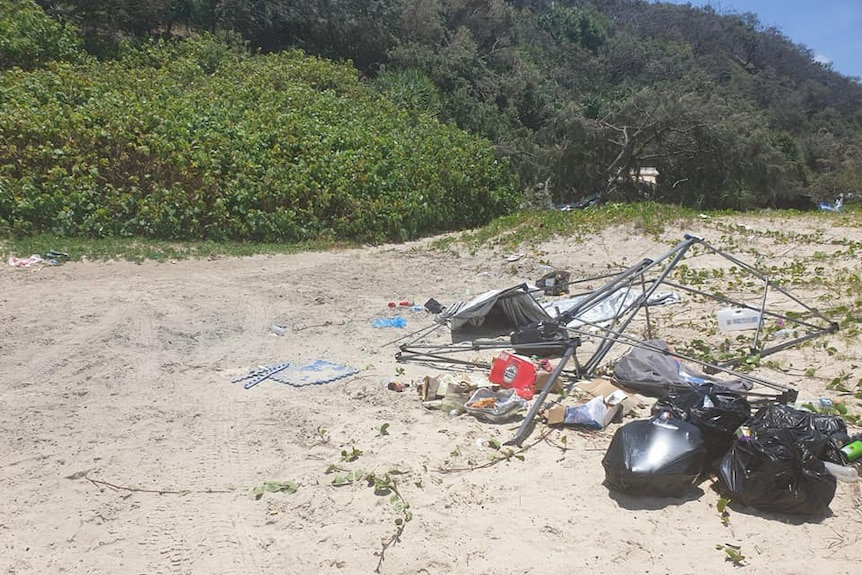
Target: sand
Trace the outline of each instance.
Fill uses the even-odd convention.
[[[385,388],[391,378],[414,385],[425,376],[451,373],[438,366],[394,361],[402,336],[433,325],[432,315],[404,310],[405,329],[371,327],[375,319],[395,317],[387,302],[436,299],[444,305],[537,278],[551,265],[581,278],[620,269],[642,258],[662,255],[691,231],[747,262],[782,267],[797,261],[805,278],[859,274],[858,251],[862,227],[835,227],[827,215],[791,220],[770,217],[697,219],[654,238],[629,225],[593,235],[526,246],[489,245],[475,251],[453,242],[444,250],[428,241],[321,253],[154,262],[88,261],[0,272],[0,470],[0,572],[8,574],[147,574],[422,573],[426,574],[605,573],[732,573],[738,569],[719,546],[738,545],[748,571],[764,574],[857,573],[862,519],[859,483],[839,483],[825,518],[800,518],[731,505],[726,526],[717,509],[715,481],[708,478],[677,499],[620,494],[606,487],[601,460],[619,423],[600,431],[537,426],[518,458],[474,470],[452,471],[484,464],[500,453],[487,444],[509,440],[519,422],[496,425],[423,408],[412,386],[401,394]],[[800,398],[841,397],[826,386],[837,376],[857,384],[862,348],[853,324],[835,334],[778,354],[754,371],[760,377],[799,389]],[[266,380],[248,390],[233,381],[258,366],[285,362],[300,365],[322,359],[359,370],[356,374],[327,384],[297,387]],[[663,336],[680,343],[702,337],[716,309],[685,300],[656,314]],[[860,295],[808,282],[792,292],[813,306],[852,305]],[[396,489],[377,492],[364,479],[369,473]],[[283,482],[284,490],[254,494],[268,481]],[[449,338],[445,328],[429,336],[436,342]],[[847,401],[856,414],[862,411],[859,401]],[[716,259],[700,258],[708,267],[721,265]],[[284,327],[281,337],[270,330],[273,324]]]

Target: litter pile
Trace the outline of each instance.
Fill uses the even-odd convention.
[[[483,376],[426,376],[418,387],[423,406],[475,417],[490,424],[522,420],[519,430],[507,444],[520,446],[539,420],[550,426],[574,426],[589,430],[602,430],[619,423],[602,461],[608,488],[635,496],[684,496],[709,476],[715,477],[720,490],[736,503],[763,511],[808,516],[824,516],[836,491],[836,477],[851,481],[859,478],[854,465],[862,464],[862,435],[851,436],[843,419],[837,413],[819,413],[812,405],[798,401],[797,389],[762,379],[740,368],[749,356],[761,358],[837,330],[839,326],[748,265],[693,236],[685,236],[685,240],[658,260],[646,259],[616,275],[574,281],[569,272],[549,271],[535,282],[487,292],[469,301],[446,306],[435,317],[435,325],[417,333],[417,338],[400,346],[395,358],[400,362],[416,362],[445,369],[480,370]],[[716,303],[717,334],[731,334],[750,348],[723,361],[683,354],[661,339],[648,337],[654,332],[650,310],[682,302],[680,291]],[[743,269],[756,279],[745,285],[762,284],[762,292],[746,302],[702,291],[672,280],[676,267],[693,245],[728,260],[735,269]],[[444,326],[450,328],[451,344],[428,343],[429,332]],[[579,284],[593,285],[604,278],[602,287],[570,295]],[[538,292],[567,299],[541,303],[533,296]],[[612,348],[624,350],[608,362]],[[634,325],[645,338],[631,335]]]
[[[658,259],[645,259],[619,273],[575,280],[569,271],[549,270],[534,282],[486,292],[470,300],[444,306],[432,297],[422,307],[410,301],[390,302],[388,308],[428,313],[433,323],[386,345],[412,338],[399,346],[394,359],[439,368],[442,374],[425,375],[418,383],[390,380],[385,387],[397,393],[414,386],[423,407],[457,416],[473,417],[487,425],[521,423],[507,444],[521,446],[538,423],[598,431],[617,425],[602,461],[607,488],[634,496],[679,497],[691,492],[707,477],[714,477],[719,487],[733,502],[763,511],[810,516],[824,516],[836,491],[836,478],[855,482],[862,459],[862,435],[851,435],[841,415],[798,401],[798,389],[760,378],[743,368],[750,357],[762,358],[839,329],[836,324],[755,269],[706,243],[702,238],[686,235],[683,241]],[[674,319],[674,314],[659,311],[683,303],[685,295],[703,305],[713,305],[714,322],[691,321],[702,352],[710,333],[747,349],[715,359],[708,354],[685,353],[657,336],[655,322],[662,317]],[[691,249],[727,260],[732,268],[752,277],[739,285],[761,287],[761,292],[747,298],[731,298],[725,293],[710,293],[693,287],[678,267]],[[267,379],[298,386],[332,382],[356,373],[354,369],[321,360],[302,367],[286,363],[263,366],[236,380],[248,389]],[[400,315],[376,319],[374,327],[406,328],[406,321]],[[432,333],[448,327],[448,341],[433,340]],[[559,299],[540,301],[535,294]]]

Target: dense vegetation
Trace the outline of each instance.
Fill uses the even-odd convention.
[[[501,171],[511,166],[524,200],[542,204],[570,202],[595,194],[602,200],[655,200],[705,209],[786,206],[803,196],[818,201],[862,189],[862,85],[814,61],[811,53],[753,17],[642,0],[109,0],[37,1],[44,11],[36,15],[33,1],[4,1],[0,29],[0,64],[3,68],[0,185],[18,200],[0,199],[0,220],[20,233],[53,228],[67,233],[286,239],[327,236],[395,239],[483,222],[514,207],[513,184]],[[186,47],[149,43],[151,38],[194,37],[203,32],[238,34],[254,52],[242,54],[237,41],[198,40]],[[290,94],[296,69],[312,70],[328,87],[299,76],[304,95]],[[658,168],[657,185],[638,183],[632,174],[645,167]],[[340,66],[303,58],[295,50],[346,63]],[[398,110],[367,93],[371,88],[399,106]],[[324,117],[327,133],[312,133]]]
[[[324,238],[374,241],[399,240],[440,231],[481,225],[517,206],[515,179],[505,162],[496,158],[488,142],[423,114],[405,112],[359,83],[354,69],[289,51],[254,57],[206,37],[179,43],[158,42],[124,52],[117,60],[76,63],[53,62],[29,73],[16,67],[0,76],[0,225],[18,235],[48,231],[68,235],[303,241]]]

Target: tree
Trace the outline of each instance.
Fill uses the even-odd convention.
[[[75,27],[71,25],[65,26],[50,17],[32,0],[4,0],[0,6],[0,70],[17,66],[26,69],[33,69],[48,61],[60,59],[74,60],[82,57],[82,46]]]

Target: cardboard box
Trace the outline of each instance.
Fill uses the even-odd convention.
[[[566,411],[573,408],[570,406],[554,405],[545,412],[548,425],[561,425],[565,423]],[[611,406],[607,406],[605,417],[603,423],[603,429],[612,423],[622,421],[622,416],[623,408],[622,404],[618,404]]]
[[[538,370],[536,376],[534,385],[534,389],[538,392],[544,389],[545,385],[550,378],[551,373],[543,370]],[[552,383],[551,392],[558,392],[562,390],[562,385],[561,378],[559,377]]]
[[[644,403],[643,398],[637,394],[633,394],[621,389],[610,380],[605,378],[597,378],[592,380],[577,383],[577,388],[593,397],[601,396],[607,400],[609,397],[613,397],[612,402],[622,406],[622,416],[639,409]],[[620,400],[620,394],[624,394],[625,398]]]

